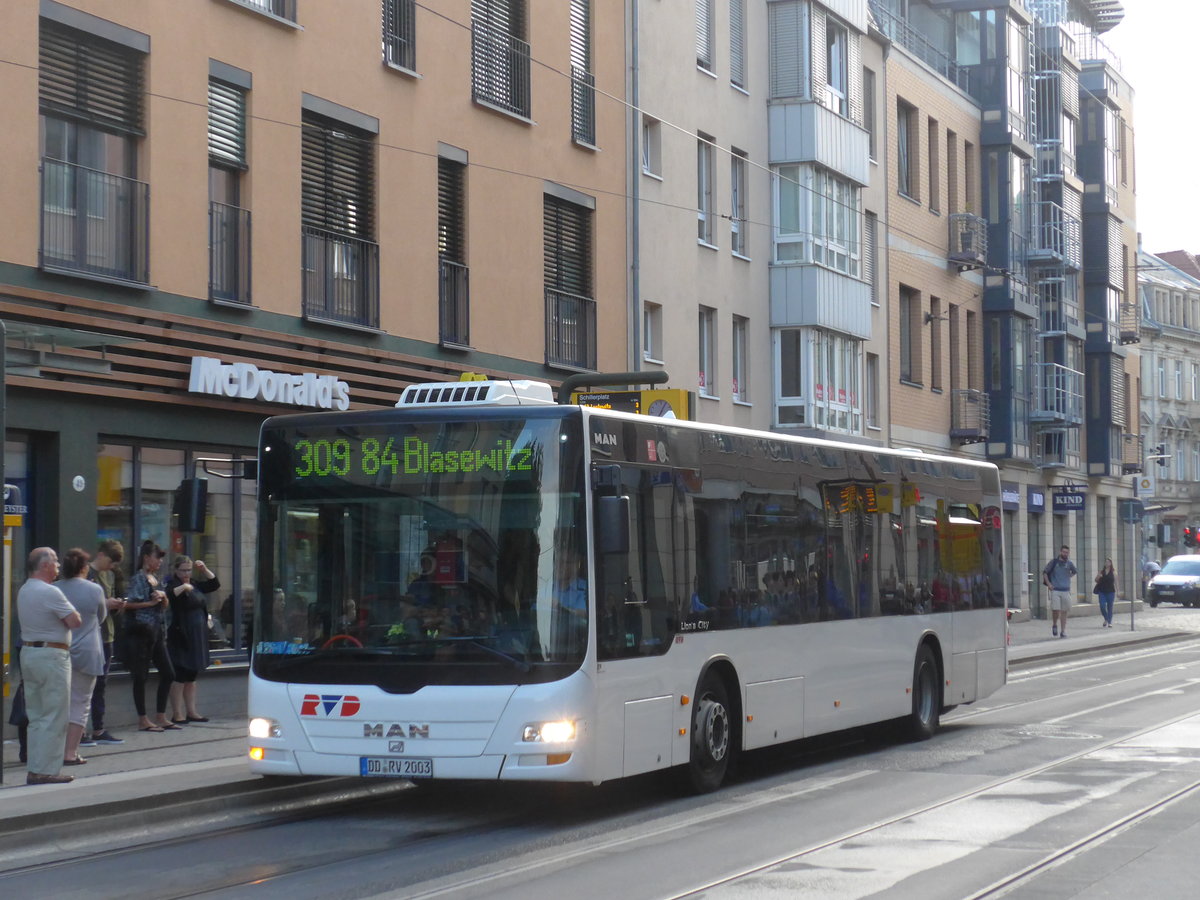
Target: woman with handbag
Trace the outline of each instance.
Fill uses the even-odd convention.
[[[1112,627],[1113,610],[1116,588],[1116,576],[1111,557],[1106,559],[1104,565],[1096,577],[1093,592],[1099,596],[1100,610],[1104,620],[1101,627]]]
[[[151,540],[147,540],[140,546],[135,572],[128,583],[126,609],[133,612],[133,621],[127,623],[127,664],[132,675],[133,697],[141,731],[156,732],[180,729],[166,719],[166,707],[174,677],[174,669],[165,643],[165,625],[167,598],[157,575],[165,552]],[[152,722],[146,714],[145,689],[151,662],[157,667],[159,677],[156,700],[156,721]]]
[[[207,717],[200,715],[196,705],[196,678],[209,664],[208,594],[220,590],[220,582],[201,559],[194,561],[186,555],[177,555],[173,562],[173,572],[165,587],[170,604],[171,625],[168,631],[168,649],[176,672],[176,680],[171,689],[172,723],[176,725],[208,721]]]

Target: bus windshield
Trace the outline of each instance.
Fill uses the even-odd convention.
[[[254,645],[254,672],[270,680],[306,683],[376,683],[390,692],[410,692],[428,684],[518,684],[558,679],[579,667],[587,645],[588,611],[583,526],[583,474],[579,416],[531,414],[516,419],[506,410],[464,421],[425,412],[386,417],[373,414],[327,426],[318,415],[267,426],[263,432],[259,602]]]

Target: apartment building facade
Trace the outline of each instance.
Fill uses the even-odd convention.
[[[557,381],[571,372],[626,369],[625,26],[621,5],[578,0],[533,8],[527,0],[453,0],[434,11],[409,0],[332,4],[287,0],[105,0],[28,0],[8,8],[1,44],[6,165],[0,173],[0,313],[8,335],[6,481],[19,486],[27,513],[13,556],[38,543],[91,547],[98,538],[154,539],[170,550],[202,553],[233,595],[252,585],[255,488],[242,479],[211,476],[206,531],[183,534],[172,516],[172,494],[186,476],[237,472],[236,459],[252,457],[263,418],[297,409],[389,407],[413,381],[456,380],[466,372]]]
[[[1125,594],[1136,585],[1136,538],[1119,514],[1143,462],[1136,414],[1137,318],[1132,247],[1136,246],[1132,164],[1132,91],[1100,38],[1124,16],[1119,3],[1073,0],[997,3],[873,0],[872,12],[900,59],[888,68],[898,86],[891,136],[904,206],[891,196],[889,244],[910,258],[904,219],[920,206],[928,174],[947,161],[929,159],[943,128],[900,90],[921,91],[933,77],[961,89],[978,109],[977,171],[964,186],[959,220],[948,234],[947,260],[959,262],[981,296],[979,351],[965,354],[982,362],[981,378],[967,366],[963,405],[988,413],[974,425],[982,451],[1002,469],[1010,604],[1041,612],[1045,602],[1038,572],[1060,544],[1069,544],[1082,573],[1098,570],[1106,556],[1118,560]],[[928,306],[934,288],[903,284],[898,274],[906,265],[891,251],[896,329],[907,323],[909,338],[893,342],[893,381],[919,401],[924,385],[902,377],[936,365],[928,352],[936,312]],[[937,398],[926,397],[919,422],[937,421]],[[961,435],[964,410],[947,405],[954,433]],[[966,206],[966,192],[978,189],[978,205]],[[1079,599],[1088,599],[1087,579],[1079,580]],[[936,278],[937,272],[917,272],[911,278]]]
[[[1153,254],[1139,250],[1137,264],[1141,318],[1140,429],[1147,453],[1147,465],[1138,478],[1138,494],[1144,509],[1141,552],[1145,558],[1164,559],[1174,554],[1193,552],[1182,540],[1182,528],[1200,524],[1200,321],[1200,274],[1189,254],[1172,253]]]

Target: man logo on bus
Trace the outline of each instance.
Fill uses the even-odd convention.
[[[351,717],[358,713],[361,707],[360,698],[350,695],[327,695],[305,694],[300,713],[302,717],[332,716],[345,717]]]

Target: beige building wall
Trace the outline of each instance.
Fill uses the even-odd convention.
[[[873,73],[874,93],[874,115],[870,117],[870,109],[863,113],[872,120],[864,123],[866,129],[874,134],[874,150],[870,157],[869,184],[862,189],[863,233],[864,242],[870,239],[866,229],[867,214],[874,214],[876,221],[873,252],[875,267],[871,316],[871,337],[864,342],[863,372],[862,384],[864,393],[874,392],[877,418],[872,424],[867,401],[863,405],[864,435],[888,446],[890,441],[892,380],[889,374],[890,360],[890,312],[888,233],[887,227],[891,205],[889,173],[892,157],[891,146],[887,136],[888,117],[886,99],[887,75],[884,46],[870,34],[861,43],[863,69]],[[875,383],[869,383],[872,374],[868,362],[873,356],[876,360]]]
[[[637,260],[642,308],[659,309],[660,342],[640,360],[642,368],[664,369],[672,376],[668,386],[694,391],[696,420],[767,429],[771,424],[772,391],[767,269],[771,251],[771,206],[766,143],[767,65],[765,3],[746,3],[745,87],[731,85],[729,5],[715,3],[714,58],[710,72],[698,67],[693,3],[639,3],[639,104],[642,114],[657,121],[659,161],[642,172],[637,188],[640,237]],[[697,135],[705,134],[714,142],[713,239],[709,245],[698,242]],[[731,150],[746,154],[746,250],[740,257],[731,251]],[[715,310],[715,377],[706,397],[699,387],[699,307]],[[733,316],[743,317],[747,323],[747,377],[740,386],[745,402],[733,399]]]
[[[160,291],[203,299],[208,292],[207,90],[210,58],[237,67],[254,76],[248,96],[248,169],[242,185],[243,205],[253,212],[253,304],[263,310],[298,316],[301,310],[300,133],[302,94],[309,94],[380,120],[375,147],[376,239],[380,245],[380,329],[436,346],[438,337],[437,166],[439,141],[467,152],[467,260],[471,270],[471,343],[478,352],[541,363],[545,348],[542,238],[544,181],[556,182],[595,199],[593,266],[600,370],[626,368],[625,223],[624,13],[620,3],[592,3],[597,150],[572,142],[568,3],[535,3],[529,12],[532,111],[528,121],[485,108],[471,101],[471,0],[446,0],[433,8],[416,4],[416,73],[385,66],[381,56],[381,4],[375,0],[299,3],[298,27],[275,20],[232,1],[71,0],[68,6],[151,36],[145,71],[145,138],[138,142],[138,177],[151,185],[150,281]],[[36,267],[38,238],[37,2],[10,3],[0,41],[2,57],[22,64],[4,67],[0,106],[8,126],[0,137],[6,163],[0,178],[6,208],[0,240],[4,260]]]
[[[971,98],[894,45],[888,56],[887,89],[881,100],[887,123],[888,219],[886,223],[889,381],[892,444],[942,450],[957,449],[971,455],[982,454],[982,444],[959,446],[950,442],[952,391],[982,388],[982,278],[980,270],[959,271],[949,260],[949,217],[952,213],[979,212],[979,153],[980,109]],[[901,192],[897,157],[899,134],[898,111],[900,101],[910,106],[910,145],[914,150],[912,192]],[[901,346],[900,295],[902,286],[915,292],[915,302],[907,326],[912,339],[911,378],[901,379]],[[957,319],[957,344],[950,338],[953,318]]]

